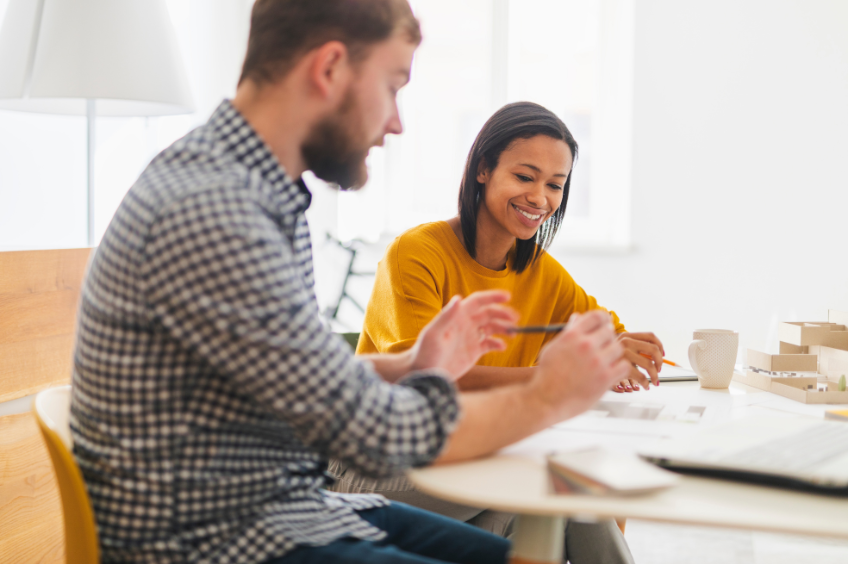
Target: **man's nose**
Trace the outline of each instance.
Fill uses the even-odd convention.
[[[399,114],[399,110],[396,103],[394,103],[392,113],[386,125],[386,133],[391,134],[400,135],[403,131],[403,125]]]

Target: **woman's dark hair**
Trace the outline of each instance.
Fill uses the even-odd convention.
[[[480,165],[492,171],[497,167],[500,156],[516,139],[527,139],[540,135],[565,142],[571,150],[573,161],[577,159],[578,145],[562,120],[542,106],[531,102],[516,102],[502,107],[487,120],[474,142],[467,159],[459,193],[459,215],[465,248],[473,258],[476,254],[476,230],[479,207],[484,195],[485,186],[476,180]],[[520,273],[549,247],[561,224],[566,208],[572,176],[570,171],[564,185],[562,203],[556,211],[539,229],[533,239],[517,240],[512,269]]]

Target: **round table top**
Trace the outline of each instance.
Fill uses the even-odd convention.
[[[576,437],[585,442],[590,433],[585,432],[591,421],[584,421],[575,432],[564,429],[550,429],[488,458],[409,471],[409,478],[422,492],[456,503],[524,514],[569,516],[575,518],[633,518],[699,525],[718,526],[821,536],[848,538],[848,499],[716,479],[682,476],[679,484],[663,491],[638,496],[601,496],[552,494],[544,454],[563,445],[567,436],[573,445]],[[691,387],[675,392],[682,397],[699,397],[702,403],[719,398],[717,406],[745,399],[733,413],[737,416],[749,414],[753,409],[750,405],[755,389],[733,383],[731,391],[705,396],[703,392]],[[805,416],[800,412],[784,416]],[[646,401],[651,397],[645,393],[642,397]]]

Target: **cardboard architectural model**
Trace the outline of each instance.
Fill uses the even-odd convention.
[[[829,310],[828,322],[784,322],[779,325],[778,336],[780,343],[779,354],[773,355],[748,348],[747,363],[748,367],[744,375],[736,373],[733,380],[805,403],[830,404],[848,404],[848,391],[840,391],[840,378],[848,373],[848,312]]]

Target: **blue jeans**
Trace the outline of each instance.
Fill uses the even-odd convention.
[[[391,502],[389,506],[366,510],[358,512],[359,516],[387,533],[387,537],[379,543],[350,538],[340,539],[328,545],[319,547],[299,547],[285,556],[268,561],[264,564],[301,564],[326,563],[349,564],[435,564],[444,562],[467,564],[506,564],[511,544],[508,540],[465,523],[398,502]]]

